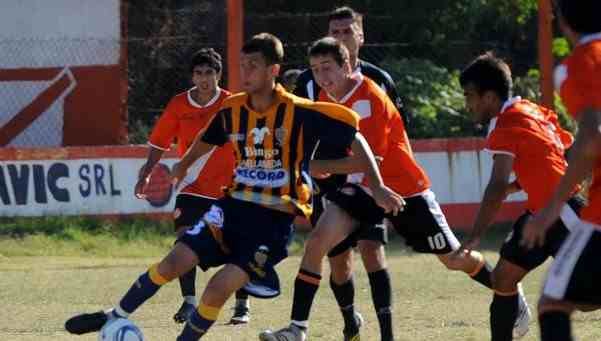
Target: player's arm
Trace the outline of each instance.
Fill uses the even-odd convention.
[[[151,145],[148,154],[146,163],[142,167],[139,172],[138,179],[134,190],[136,197],[141,199],[145,198],[145,191],[146,187],[149,182],[149,178],[153,168],[160,160],[165,151]]]
[[[464,245],[464,249],[472,249],[477,247],[481,238],[485,233],[493,221],[509,191],[515,184],[511,183],[510,180],[514,158],[512,155],[502,154],[496,154],[494,158],[492,171],[490,179],[485,190],[483,198],[474,223],[471,235],[468,240]]]
[[[364,173],[368,181],[368,185],[377,203],[388,212],[395,214],[402,209],[404,205],[404,201],[401,196],[389,189],[384,183],[378,167],[376,159],[368,143],[362,135],[357,132],[351,145],[352,155],[346,158],[334,160],[313,160],[311,164],[311,168],[315,167],[315,172],[322,173],[349,174],[349,173],[360,172]]]
[[[596,161],[599,157],[599,152],[601,149],[601,111],[595,110],[588,110],[581,114],[581,119],[578,128],[578,132],[574,143],[569,154],[568,167],[557,188],[554,195],[551,200],[544,209],[539,212],[525,227],[523,239],[523,244],[530,248],[544,243],[547,230],[559,216],[561,208],[564,202],[568,200],[574,188],[584,180],[590,173],[593,168]]]
[[[188,170],[194,162],[212,150],[216,146],[222,146],[228,141],[228,137],[224,127],[224,121],[223,116],[219,113],[217,113],[209,124],[206,130],[202,130],[198,133],[193,142],[179,162],[174,165],[171,174],[172,181],[176,186],[186,175]]]

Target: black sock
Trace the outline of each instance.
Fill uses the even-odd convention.
[[[394,340],[392,324],[392,312],[391,314],[392,297],[391,280],[387,268],[368,274],[371,290],[372,298],[380,327],[381,337],[381,341],[387,341]]]
[[[355,311],[354,308],[354,295],[355,293],[353,276],[346,282],[340,285],[336,284],[330,276],[330,286],[332,290],[340,308],[343,316],[344,322],[344,329],[345,333],[354,334],[358,333],[359,326],[358,326],[354,316]]]
[[[291,317],[292,323],[305,330],[308,326],[308,320],[312,304],[316,293],[319,287],[319,283],[321,279],[321,276],[302,269],[299,272],[295,281],[294,289],[293,302]]]
[[[196,294],[195,290],[196,272],[196,267],[195,267],[180,277],[179,280],[181,292],[183,297],[190,296],[195,296]]]
[[[571,323],[569,314],[559,311],[549,311],[539,315],[539,324],[541,332],[541,341],[572,341],[573,339],[571,331]]]
[[[483,266],[481,268],[476,274],[472,275],[471,276],[472,279],[490,289],[492,289],[492,276],[491,274],[493,269],[488,262],[484,262]]]
[[[117,313],[121,315],[125,314],[127,315],[132,313],[141,305],[154,295],[160,289],[162,285],[166,284],[168,280],[162,277],[158,272],[158,265],[152,265],[149,270],[141,275],[120,301],[117,311]]]
[[[513,328],[518,314],[519,304],[519,298],[517,294],[509,296],[503,296],[495,294],[492,302],[490,306],[490,317],[491,341],[513,341]]]
[[[238,301],[238,299],[244,300],[248,299],[249,295],[244,291],[243,290],[239,290],[235,292],[235,297]]]

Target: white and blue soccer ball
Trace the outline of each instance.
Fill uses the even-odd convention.
[[[107,322],[100,331],[98,335],[98,341],[144,341],[144,337],[140,329],[131,321],[127,319],[121,318],[112,319]]]

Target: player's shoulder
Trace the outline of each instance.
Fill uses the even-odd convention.
[[[383,69],[369,62],[360,59],[360,65],[361,73],[375,81],[378,85],[384,83],[388,86],[389,85],[394,84],[393,80],[389,73]]]
[[[225,98],[223,100],[221,107],[222,109],[226,109],[244,105],[246,101],[248,95],[244,92],[238,92],[240,93],[231,94]]]
[[[345,106],[334,103],[317,101],[317,102],[312,101],[292,95],[294,98],[294,103],[297,110],[308,115],[308,119],[311,119],[313,115],[324,116],[347,124],[353,127],[357,128],[359,125],[360,118],[358,114]]]

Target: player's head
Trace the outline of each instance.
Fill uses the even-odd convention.
[[[351,75],[351,71],[349,61],[349,52],[345,45],[340,41],[332,37],[325,37],[314,42],[309,49],[309,63],[315,79],[318,85],[331,94],[335,93]]]
[[[282,74],[281,81],[282,79],[282,84],[286,89],[286,90],[293,93],[296,87],[296,83],[298,78],[301,73],[301,70],[297,69],[290,69],[286,71]]]
[[[190,70],[192,74],[192,81],[200,93],[212,93],[217,87],[221,77],[222,65],[221,55],[211,48],[203,48],[198,51],[192,56],[190,64]]]
[[[601,13],[601,1],[597,0],[555,0],[555,10],[559,18],[560,26],[565,35],[571,43],[576,44],[580,36],[595,33],[601,32],[601,20],[599,16]]]
[[[474,120],[478,123],[484,123],[497,114],[501,108],[502,104],[511,96],[513,83],[510,68],[503,60],[498,58],[489,52],[482,55],[473,60],[461,73],[460,78],[460,82],[464,92],[467,110],[473,115]]]
[[[243,45],[241,54],[240,67],[241,72],[240,74],[242,86],[244,91],[251,93],[269,86],[273,86],[275,79],[278,75],[280,70],[280,64],[282,63],[284,55],[283,46],[280,40],[272,34],[266,33],[261,33],[254,36]]]
[[[347,6],[344,6],[333,10],[329,15],[328,20],[328,35],[341,41],[348,49],[350,54],[357,57],[359,50],[364,43],[363,20],[363,16]]]

